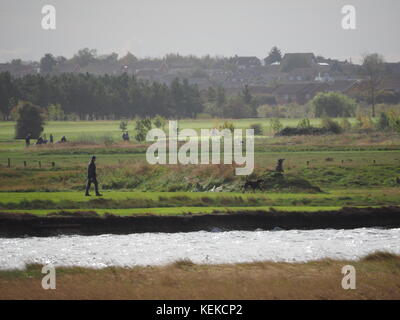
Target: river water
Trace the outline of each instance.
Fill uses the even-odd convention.
[[[28,263],[52,264],[56,266],[80,266],[98,268],[110,266],[160,265],[187,258],[196,263],[231,263],[261,261],[268,260],[272,261],[301,262],[324,258],[345,259],[353,260],[378,250],[400,254],[400,229],[386,229],[363,228],[350,230],[331,230],[249,231],[213,232],[167,233],[152,233],[121,235],[80,236],[64,236],[40,238],[36,237],[22,238],[0,238],[0,269],[21,269]]]

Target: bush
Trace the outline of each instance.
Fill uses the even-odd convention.
[[[314,127],[310,125],[308,119],[303,119],[297,127],[286,127],[282,130],[277,133],[276,136],[284,136],[307,135],[319,135],[331,133],[334,134],[338,134],[342,132],[342,129],[338,123],[328,118],[322,119],[321,127]]]
[[[274,134],[280,132],[283,128],[283,126],[279,119],[275,118],[277,119],[271,119],[270,121],[270,125],[271,129]]]
[[[164,129],[167,122],[167,120],[163,117],[159,115],[158,115],[153,119],[153,123],[155,127],[160,129]]]
[[[275,135],[278,136],[286,136],[305,135],[320,135],[328,133],[326,129],[324,128],[318,128],[314,127],[304,128],[290,127],[286,127],[280,131]]]
[[[119,126],[120,130],[123,132],[127,131],[128,129],[128,121],[126,120],[121,120]]]
[[[389,129],[390,125],[389,120],[389,118],[385,112],[381,112],[379,119],[378,118],[377,129],[380,130],[384,131],[388,129]]]
[[[151,129],[152,125],[152,123],[150,119],[146,118],[144,119],[138,119],[135,124],[135,131],[136,133],[135,138],[138,142],[142,142],[145,141],[147,133]]]
[[[233,122],[225,121],[220,127],[219,125],[219,130],[222,130],[227,129],[231,131],[233,134],[233,132],[235,128]]]
[[[102,141],[103,142],[105,146],[110,146],[114,143],[114,139],[113,139],[112,135],[105,135],[101,137]]]
[[[340,134],[342,131],[342,129],[340,125],[335,121],[329,118],[324,118],[323,120],[322,118],[321,127],[324,128],[328,132],[336,134]]]
[[[65,114],[63,110],[60,105],[61,104],[55,104],[48,106],[47,110],[48,118],[49,120],[54,121],[61,121],[65,120]]]
[[[340,124],[341,127],[343,131],[350,131],[352,127],[351,123],[350,122],[347,118],[342,118]]]
[[[30,132],[31,138],[36,139],[40,136],[43,131],[44,119],[43,110],[39,107],[29,102],[21,101],[16,108],[17,121],[15,129],[15,135],[16,139],[24,139]]]
[[[75,113],[71,113],[66,115],[66,120],[69,121],[79,121],[80,119],[79,115]]]
[[[398,113],[393,110],[391,111],[390,111],[388,115],[389,119],[389,125],[391,129],[397,132],[400,132],[400,114]]]
[[[310,120],[307,118],[302,119],[299,123],[298,122],[297,128],[307,129],[312,127],[310,123]]]
[[[315,117],[349,117],[354,116],[355,111],[356,107],[356,101],[344,95],[338,93],[332,92],[326,93],[320,93],[315,96],[311,102],[315,109]]]
[[[258,123],[255,123],[250,125],[250,129],[253,129],[254,131],[254,135],[263,135],[263,132],[262,125]]]
[[[243,99],[239,97],[234,97],[229,100],[223,107],[223,116],[226,118],[238,119],[243,118],[248,118],[252,116],[253,115],[253,111],[251,107],[243,101]]]
[[[223,112],[222,107],[217,106],[217,104],[215,103],[207,103],[204,110],[205,114],[209,114],[212,117],[217,117],[215,118],[221,117],[223,116]]]
[[[366,131],[364,130],[370,131],[373,129],[374,125],[373,121],[370,116],[359,116],[357,117],[358,125],[357,123],[358,128],[364,131]]]

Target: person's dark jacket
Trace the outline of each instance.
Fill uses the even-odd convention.
[[[88,168],[88,178],[96,178],[96,166],[94,161],[90,161]]]

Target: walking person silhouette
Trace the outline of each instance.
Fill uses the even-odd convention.
[[[96,158],[97,157],[93,156],[90,161],[88,167],[88,176],[87,180],[86,191],[85,196],[90,196],[89,191],[92,182],[93,182],[95,189],[96,196],[103,196],[99,193],[98,186],[97,176],[96,169],[96,163],[95,165]]]

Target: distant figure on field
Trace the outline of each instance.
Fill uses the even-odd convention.
[[[96,196],[101,196],[98,189],[98,183],[97,178],[95,160],[96,162],[96,158],[94,155],[88,165],[88,177],[87,181],[86,190],[85,196],[90,196],[89,191],[92,182],[94,183]]]
[[[67,140],[65,136],[63,136],[60,141],[62,143],[68,142],[67,141]]]
[[[49,139],[50,143],[53,143],[54,141],[53,135],[51,134],[50,133]]]
[[[39,145],[44,144],[44,139],[40,136],[37,140],[36,145]]]
[[[277,165],[275,171],[279,173],[283,173],[284,172],[283,165],[283,161],[286,159],[278,159]]]
[[[128,132],[124,132],[122,136],[123,140],[125,141],[129,141],[130,140],[129,133]]]
[[[26,145],[28,148],[30,145],[31,133],[28,133],[28,134],[25,139]]]

